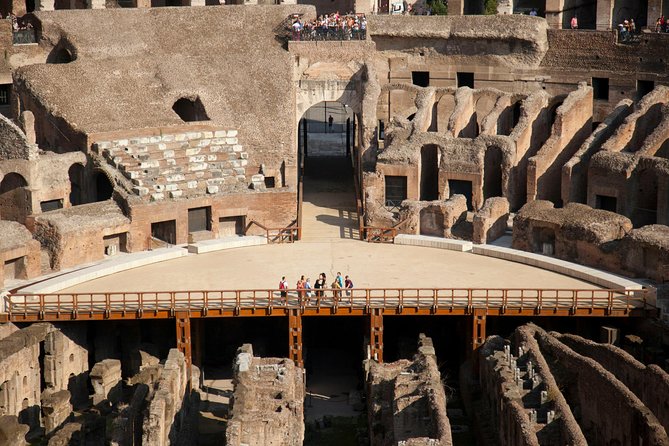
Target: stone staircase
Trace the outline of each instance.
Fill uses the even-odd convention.
[[[239,143],[236,130],[214,130],[186,132],[108,141],[99,141],[93,145],[93,150],[99,154],[133,184],[133,192],[138,195],[156,201],[168,198],[190,197],[218,193],[222,191],[247,188],[246,167],[248,163],[248,154]],[[251,179],[252,186],[259,187],[265,183],[262,175],[253,175]]]

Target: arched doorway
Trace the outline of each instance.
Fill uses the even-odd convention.
[[[298,124],[298,147],[300,171],[299,176],[302,193],[302,237],[308,239],[314,236],[331,238],[357,238],[357,221],[353,167],[356,145],[357,119],[350,105],[337,101],[322,101],[306,110]]]
[[[0,183],[0,219],[22,222],[24,221],[29,212],[29,202],[25,188],[29,185],[24,177],[17,173],[6,174]]]
[[[114,188],[112,183],[108,177],[104,172],[97,170],[94,174],[95,196],[95,201],[98,202],[107,200],[111,198],[113,193]]]
[[[636,29],[639,30],[643,27],[647,26],[648,4],[648,0],[615,0],[613,15],[613,22],[612,26],[615,28],[617,24],[622,23],[626,20],[632,19],[635,21]]]
[[[84,166],[80,164],[76,163],[71,166],[68,171],[68,175],[70,183],[70,191],[69,200],[71,205],[76,206],[85,203],[84,196],[83,188],[84,180]]]

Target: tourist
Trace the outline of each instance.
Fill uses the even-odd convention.
[[[325,286],[325,282],[323,276],[323,274],[319,274],[319,276],[314,285],[314,289],[317,291],[315,293],[317,298],[321,298],[323,295],[323,291],[321,291]]]
[[[312,290],[312,286],[310,282],[310,278],[307,278],[304,284],[304,286],[306,293],[307,298],[307,302],[309,302],[309,300],[312,296],[313,294],[311,290]]]
[[[578,29],[578,21],[576,15],[574,15],[571,20],[571,29],[573,30]]]
[[[284,304],[286,303],[287,299],[287,295],[288,283],[285,276],[282,276],[281,280],[279,284],[280,295]]]
[[[337,274],[335,280],[338,284],[340,289],[341,288],[344,288],[344,280],[340,272],[337,272]]]
[[[634,20],[635,19],[630,19],[629,26],[629,30],[631,35],[637,34],[636,33],[636,26]]]
[[[329,131],[331,131],[333,126],[334,119],[332,115],[329,115],[328,119],[328,123]]]
[[[298,281],[297,280],[296,286],[298,297],[298,301],[301,305],[302,304],[304,297],[305,293],[304,288],[305,290],[305,278],[303,274]]]
[[[529,14],[531,16],[535,16],[535,18],[538,14],[538,13],[536,9],[537,8],[532,8]]]
[[[347,296],[351,296],[351,290],[353,287],[353,283],[349,276],[347,274],[345,277],[344,286],[346,290],[346,294]]]
[[[292,25],[293,35],[293,40],[299,41],[303,27],[299,18],[294,21]]]
[[[340,291],[342,287],[339,282],[339,281],[335,279],[332,284],[331,286],[333,290],[333,297],[336,301],[341,295],[341,291]]]

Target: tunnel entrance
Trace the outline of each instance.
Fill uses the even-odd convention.
[[[302,215],[301,223],[303,239],[358,238],[358,221],[354,182],[354,162],[356,155],[356,116],[348,105],[333,101],[323,101],[309,108],[304,114],[298,125],[298,148],[300,167],[299,175],[303,193],[301,197]]]

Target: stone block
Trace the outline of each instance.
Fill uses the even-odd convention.
[[[41,402],[44,426],[47,434],[52,432],[58,428],[61,424],[67,420],[72,412],[72,406],[70,402],[71,393],[66,390],[62,390],[55,392],[47,390],[41,394]]]
[[[151,200],[153,201],[157,201],[164,200],[164,194],[162,193],[155,193],[151,194]]]
[[[25,436],[29,430],[29,426],[19,423],[16,416],[4,415],[0,417],[0,444],[16,446],[22,446],[26,445]]]
[[[113,404],[118,402],[121,397],[121,385],[122,373],[120,360],[116,359],[106,359],[95,364],[91,370],[90,375],[91,383],[94,391],[93,400],[94,405],[100,404],[102,401],[107,400]]]
[[[226,144],[233,145],[237,145],[238,141],[238,139],[236,138],[232,138],[228,137],[227,139],[226,137]]]
[[[170,198],[178,198],[182,196],[183,195],[183,191],[179,190],[173,190],[175,191],[170,191],[169,194]]]
[[[228,130],[226,136],[229,137],[237,137],[238,133],[238,131],[236,130]]]
[[[194,163],[189,165],[189,170],[192,172],[201,171],[206,169],[207,167],[207,163]]]
[[[188,181],[187,184],[187,188],[192,189],[197,188],[198,182],[196,181]]]
[[[217,138],[225,137],[227,136],[227,132],[225,131],[215,131],[214,133],[214,137]]]
[[[207,188],[207,193],[210,194],[215,194],[219,192],[219,186],[213,185],[208,185]]]
[[[185,154],[187,156],[192,156],[196,155],[200,153],[202,149],[198,147],[194,147],[196,148],[192,148],[186,149]]]

